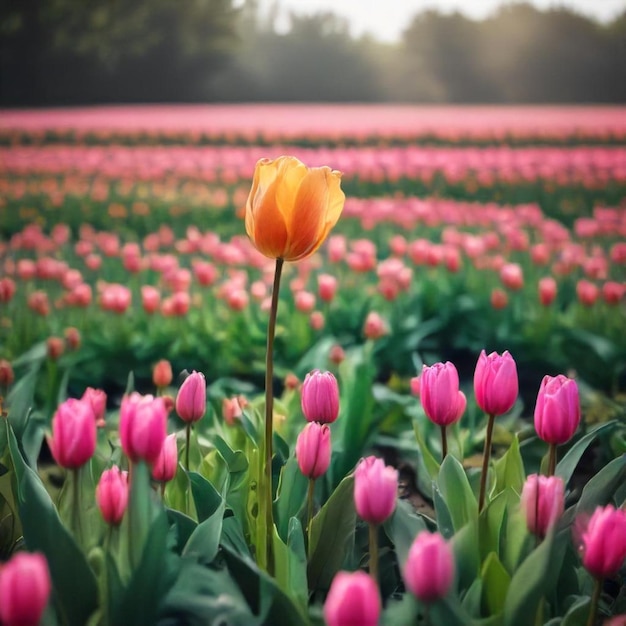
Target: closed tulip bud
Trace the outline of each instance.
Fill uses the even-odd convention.
[[[329,274],[320,274],[318,277],[318,292],[320,299],[326,302],[331,302],[335,296],[337,288],[337,279],[333,276]]]
[[[123,472],[116,466],[113,467],[103,472],[96,488],[96,502],[103,518],[107,524],[114,525],[120,525],[127,507],[129,494],[129,488],[127,472]]]
[[[559,519],[564,510],[564,482],[559,476],[546,476],[533,474],[528,476],[522,490],[521,499],[521,506],[525,515],[528,531],[543,538]]]
[[[356,511],[363,520],[371,524],[380,524],[390,517],[395,509],[398,486],[398,472],[393,468],[385,465],[382,459],[371,456],[365,458],[360,461],[355,471],[354,494]]]
[[[341,173],[328,167],[308,168],[295,157],[282,156],[274,160],[262,159],[256,164],[251,191],[246,204],[245,219],[246,232],[257,249],[266,257],[294,261],[308,257],[316,251],[326,238],[342,212],[345,196],[340,187]]]
[[[181,419],[188,423],[195,422],[201,419],[204,415],[206,411],[206,381],[204,375],[199,372],[193,371],[184,381],[179,390],[176,399],[176,410]]]
[[[65,401],[59,406],[52,419],[52,435],[48,440],[51,452],[58,465],[67,469],[75,469],[84,465],[94,455],[96,444],[96,421],[91,406],[88,402],[72,398]]]
[[[489,415],[501,415],[508,412],[514,406],[518,393],[518,378],[516,364],[510,353],[506,351],[501,355],[494,352],[488,355],[482,350],[475,369],[474,378],[474,388],[476,400],[479,407]]]
[[[70,351],[76,351],[80,347],[81,341],[81,336],[80,331],[74,327],[70,327],[65,330],[64,334],[66,345]]]
[[[500,310],[505,308],[508,304],[508,297],[506,293],[498,288],[492,290],[490,299],[491,305],[495,310]]]
[[[120,420],[119,429],[122,448],[127,457],[133,462],[142,461],[152,464],[158,457],[167,434],[166,430],[167,424],[167,412],[164,400],[150,395],[143,396],[134,391],[130,396],[125,396],[122,401],[120,412]]]
[[[521,266],[515,263],[509,263],[504,265],[503,265],[500,271],[500,278],[503,284],[508,288],[514,290],[518,290],[522,288],[524,283],[522,270]]]
[[[555,377],[546,375],[543,379],[538,394],[534,415],[535,428],[539,437],[547,443],[556,445],[566,443],[574,434],[580,422],[580,408],[578,387],[575,381],[561,374]]]
[[[363,331],[364,336],[368,339],[375,340],[385,336],[388,332],[387,325],[381,316],[375,312],[370,312],[367,316],[364,324]]]
[[[450,361],[445,363],[437,363],[432,366],[424,366],[420,379],[419,390],[422,406],[428,418],[434,423],[440,426],[447,426],[459,420],[466,408],[466,397],[459,389],[459,381],[457,369]]]
[[[58,360],[60,356],[64,353],[65,349],[65,344],[64,340],[59,337],[49,337],[46,342],[47,348],[47,354],[50,360],[54,361]]]
[[[545,277],[539,280],[538,287],[539,299],[542,305],[547,307],[554,302],[557,294],[557,284],[554,278],[550,277]]]
[[[626,558],[626,511],[622,509],[616,509],[611,505],[604,507],[598,507],[589,520],[587,527],[582,536],[583,566],[595,577],[601,579],[615,575],[620,570]]]
[[[345,359],[346,355],[344,349],[340,345],[336,344],[330,348],[329,355],[329,361],[334,364],[337,365],[341,364]]]
[[[339,571],[334,577],[324,606],[324,618],[327,626],[378,626],[381,612],[381,601],[377,583],[369,575],[361,571],[351,573]]]
[[[304,415],[308,422],[332,423],[337,419],[339,411],[339,391],[337,381],[333,374],[329,372],[321,372],[317,369],[307,374],[301,388],[301,406]]]
[[[227,398],[222,399],[222,416],[227,425],[232,426],[243,416],[243,408],[247,405],[247,401],[242,395],[237,397]]]
[[[454,558],[452,548],[439,533],[431,533],[427,531],[422,531],[417,536],[410,548],[404,570],[404,580],[409,591],[424,603],[432,603],[444,597],[448,592],[453,582],[455,570]]]
[[[169,361],[165,359],[162,359],[155,364],[152,375],[154,385],[158,388],[166,387],[171,384],[173,377],[172,367]]]
[[[152,468],[152,476],[154,480],[163,483],[171,481],[176,474],[178,463],[178,451],[176,438],[176,434],[171,434],[165,438],[164,442],[158,457],[154,462]]]
[[[47,605],[51,590],[51,581],[46,558],[40,553],[17,552],[0,570],[0,623],[7,626],[38,626]]]
[[[303,475],[311,479],[316,479],[323,475],[329,467],[331,455],[331,446],[330,429],[327,424],[320,425],[316,422],[308,423],[299,435],[297,439],[295,451],[299,467]]]
[[[421,396],[420,395],[420,389],[421,383],[420,376],[415,376],[417,377],[412,377],[410,381],[410,386],[411,394],[417,397]]]
[[[603,623],[603,626],[626,626],[626,613],[621,615],[615,616],[608,620]]]
[[[0,359],[0,387],[9,387],[13,383],[14,379],[14,372],[10,362],[4,359]]]
[[[102,390],[88,387],[83,394],[81,400],[86,402],[91,406],[96,424],[97,428],[104,426],[105,413],[106,409],[106,402],[107,398],[106,393]]]

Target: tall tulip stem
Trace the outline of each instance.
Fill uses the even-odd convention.
[[[190,452],[191,428],[191,424],[189,421],[186,425],[186,436],[185,459],[185,468],[188,474],[189,471],[190,460]]]
[[[487,479],[491,448],[492,439],[495,415],[489,413],[488,422],[484,448],[482,469],[480,482],[479,503],[479,513],[483,509],[485,498]]]
[[[549,444],[548,470],[547,476],[553,476],[555,473],[557,458],[557,448],[556,444]]]
[[[76,543],[84,550],[83,539],[84,541],[81,518],[81,499],[80,495],[81,489],[81,467],[72,470],[72,487],[73,491],[72,496],[72,529],[75,534]]]
[[[440,430],[441,428],[441,436],[442,458],[442,463],[443,461],[447,455],[448,450],[447,439],[447,428],[445,425],[441,425]]]
[[[587,626],[594,626],[597,610],[602,588],[602,580],[597,577],[594,581],[593,595],[592,593],[590,610],[587,622]]]
[[[311,545],[311,525],[313,514],[313,504],[315,483],[315,479],[309,477],[309,481],[307,495],[307,522],[306,527],[307,531],[309,555],[310,555]]]
[[[377,584],[379,583],[378,564],[379,566],[378,545],[378,525],[370,523],[369,526],[369,571],[370,575]]]
[[[265,458],[264,462],[265,492],[262,496],[265,500],[265,520],[267,537],[266,542],[266,561],[268,573],[273,574],[273,565],[272,542],[273,538],[272,481],[273,433],[273,352],[281,276],[284,260],[279,258],[276,261],[267,335],[265,386],[265,420],[264,443]]]

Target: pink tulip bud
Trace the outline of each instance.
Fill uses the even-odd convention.
[[[96,423],[96,426],[100,427],[104,425],[104,421],[106,409],[106,402],[107,398],[106,393],[102,390],[88,387],[83,394],[81,400],[87,402],[91,406]]]
[[[301,473],[311,479],[316,479],[323,475],[329,467],[331,455],[331,436],[330,429],[326,423],[322,425],[316,422],[309,422],[299,435],[296,444],[295,451]]]
[[[505,308],[508,304],[508,298],[507,293],[498,288],[492,290],[490,299],[491,305],[495,310],[500,310]]]
[[[13,384],[14,378],[14,372],[12,366],[10,362],[4,359],[0,359],[0,387],[8,387]]]
[[[566,443],[574,434],[580,422],[580,408],[578,388],[576,382],[563,375],[553,377],[546,375],[543,379],[539,390],[534,415],[535,428],[539,437],[547,443],[556,445]]]
[[[420,376],[415,376],[417,377],[412,377],[410,381],[410,386],[411,394],[417,397],[421,396],[420,395],[420,384],[421,386]]]
[[[298,311],[306,313],[311,312],[315,307],[315,295],[307,291],[302,290],[295,293],[294,298],[295,307]]]
[[[233,397],[231,398],[224,398],[222,401],[222,415],[227,425],[232,426],[242,417],[243,413],[242,408],[243,408],[242,401],[247,402],[244,397]]]
[[[421,531],[411,545],[404,570],[404,578],[407,588],[422,602],[429,603],[439,600],[447,594],[453,582],[455,570],[454,556],[451,547],[439,533],[431,533],[427,531]]]
[[[184,381],[179,390],[176,399],[176,411],[183,421],[188,423],[200,420],[204,415],[206,411],[206,381],[204,375],[199,372],[193,371]]]
[[[163,398],[155,398],[151,395],[143,396],[134,391],[130,396],[125,396],[121,403],[119,429],[122,448],[129,459],[134,462],[143,460],[152,465],[158,457],[167,434],[167,410]]]
[[[390,517],[395,509],[398,486],[398,472],[393,468],[385,465],[383,460],[370,455],[360,461],[355,471],[354,495],[356,511],[363,520],[371,524],[380,524]]]
[[[523,274],[521,266],[516,263],[507,263],[500,269],[500,280],[502,281],[503,285],[512,290],[518,290],[522,288],[524,283]]]
[[[487,356],[485,350],[482,350],[475,369],[474,378],[474,388],[476,400],[479,407],[489,415],[501,415],[508,412],[514,406],[518,393],[518,378],[516,364],[509,352],[505,351],[501,356],[494,351]]]
[[[539,299],[542,305],[547,307],[555,300],[557,293],[557,284],[554,278],[550,277],[545,277],[539,280],[538,287]]]
[[[604,621],[603,626],[626,626],[626,613],[621,615],[615,616],[608,620]]]
[[[526,518],[528,531],[543,538],[559,519],[564,510],[564,482],[559,476],[546,476],[534,474],[528,476],[522,490],[521,499],[521,506]]]
[[[331,302],[335,296],[337,288],[337,279],[333,276],[329,274],[320,274],[318,277],[318,294],[321,300],[327,302]]]
[[[48,602],[51,590],[51,583],[49,571],[46,559],[41,553],[17,552],[0,570],[0,623],[7,626],[38,626]]]
[[[337,419],[339,412],[339,391],[337,381],[333,374],[329,372],[321,372],[317,369],[307,374],[301,388],[301,405],[304,416],[310,422],[314,421],[322,423],[332,423]]]
[[[626,558],[626,511],[622,509],[616,509],[611,505],[604,507],[598,507],[594,512],[589,521],[586,529],[582,536],[583,560],[584,567],[595,577],[601,579],[615,575],[620,570]]]
[[[121,522],[127,507],[129,494],[128,476],[126,472],[122,472],[116,465],[104,471],[101,476],[97,486],[95,495],[97,504],[103,518],[107,524],[114,525],[119,525]]]
[[[369,575],[361,571],[352,573],[344,572],[338,572],[333,579],[324,607],[324,618],[327,626],[378,626],[381,612],[381,600],[377,584]]]
[[[364,336],[368,339],[375,340],[385,336],[388,332],[386,324],[382,317],[377,312],[370,312],[365,321],[363,331]]]
[[[446,426],[458,421],[464,412],[466,405],[465,395],[459,389],[459,381],[457,369],[450,361],[445,363],[437,363],[432,366],[424,366],[420,379],[420,399],[424,410],[428,418],[437,425]]]
[[[145,285],[141,287],[142,305],[145,312],[151,314],[157,311],[160,305],[161,295],[158,289],[152,286]]]
[[[334,364],[337,365],[341,364],[345,359],[346,355],[344,349],[340,345],[336,344],[330,348],[329,355],[329,361]]]
[[[85,401],[71,398],[62,403],[58,408],[52,420],[52,435],[48,440],[51,453],[59,466],[69,469],[75,469],[84,465],[94,455],[96,444],[96,421],[90,404]]]
[[[154,480],[164,483],[172,480],[176,474],[178,463],[178,451],[175,433],[166,437],[160,452],[152,467],[152,476]]]
[[[171,384],[173,377],[172,367],[170,362],[165,359],[160,359],[155,365],[153,369],[152,376],[154,385],[158,388],[166,387]]]

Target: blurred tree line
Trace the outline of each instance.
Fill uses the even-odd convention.
[[[368,37],[356,40],[350,37],[347,22],[330,13],[308,17],[292,16],[288,33],[276,32],[276,13],[260,16],[255,0],[249,0],[236,9],[232,0],[4,0],[0,5],[0,105],[56,105],[107,102],[311,101],[354,101],[539,103],[544,102],[626,102],[626,10],[609,24],[601,24],[563,8],[541,11],[528,4],[506,5],[484,21],[471,20],[458,13],[444,15],[431,10],[415,16],[397,45],[384,44]]]

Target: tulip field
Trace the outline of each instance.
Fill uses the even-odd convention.
[[[0,112],[0,625],[175,625],[368,626],[385,625],[582,626],[626,624],[626,112],[623,108],[234,105],[230,106],[132,107]]]

